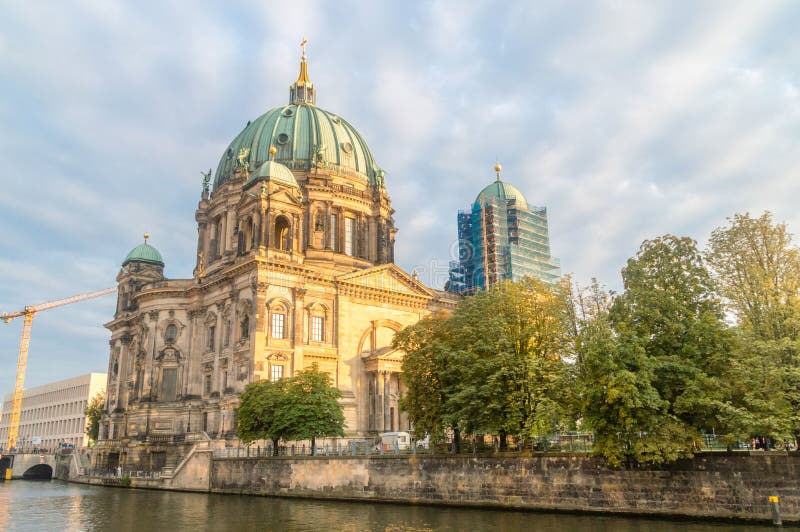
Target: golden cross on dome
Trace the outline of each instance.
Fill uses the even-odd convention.
[[[305,47],[308,41],[307,40],[305,37],[303,37],[301,43],[302,56],[301,57],[302,60],[306,60],[306,58]]]

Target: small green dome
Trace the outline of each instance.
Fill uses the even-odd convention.
[[[382,184],[383,171],[378,167],[363,137],[343,118],[308,103],[294,103],[272,109],[248,124],[230,144],[221,157],[214,179],[214,188],[231,179],[237,167],[246,163],[251,171],[270,159],[291,169],[308,170],[318,165],[334,172],[338,170],[360,176],[370,184]],[[269,149],[272,145],[277,149],[276,155],[270,157]]]
[[[139,245],[132,250],[126,257],[122,264],[123,267],[132,262],[140,262],[164,266],[163,260],[160,254],[156,249],[145,242],[145,243]]]
[[[252,173],[244,188],[248,188],[259,181],[270,181],[296,188],[300,188],[292,172],[285,166],[279,163],[272,161],[266,161],[260,165],[256,171]]]
[[[515,198],[517,207],[523,209],[528,209],[528,204],[523,194],[514,186],[502,181],[498,180],[485,187],[478,195],[475,201],[475,205],[482,205],[486,203],[499,200],[503,201]]]

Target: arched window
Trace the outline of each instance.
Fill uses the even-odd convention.
[[[207,347],[208,351],[215,351],[215,325],[209,325],[207,331]]]
[[[271,313],[271,334],[272,338],[281,339],[285,337],[285,327],[286,315],[279,311],[275,311]]]
[[[252,218],[248,217],[240,223],[238,246],[238,250],[239,254],[243,254],[249,252],[254,246],[255,237],[254,226]]]
[[[249,338],[249,316],[245,314],[241,321],[241,332],[240,337],[241,339],[245,339]]]
[[[324,214],[322,209],[317,209],[314,217],[315,231],[324,231]]]
[[[214,234],[215,234],[213,245],[214,256],[218,257],[224,253],[224,247],[223,222],[222,217],[218,217],[215,222]]]
[[[165,335],[165,341],[169,343],[174,342],[177,337],[177,326],[174,324],[170,324],[166,326]]]
[[[328,247],[335,252],[339,252],[337,241],[338,241],[337,234],[337,214],[330,214],[329,224]]]
[[[345,230],[344,253],[349,256],[354,256],[355,219],[349,217],[345,217],[345,222],[344,226]]]
[[[275,228],[274,239],[275,245],[279,250],[290,251],[291,240],[290,229],[291,227],[288,219],[284,216],[278,216],[275,222]]]

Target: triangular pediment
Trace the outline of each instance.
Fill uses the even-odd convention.
[[[382,265],[337,276],[337,281],[344,282],[352,285],[410,295],[418,296],[433,297],[434,293],[420,282],[394,264]]]
[[[377,371],[400,372],[405,354],[403,351],[387,347],[373,354],[363,358],[363,366],[365,371],[370,372]]]
[[[377,351],[373,353],[369,353],[362,355],[362,358],[366,360],[373,359],[396,360],[402,360],[404,353],[397,349],[393,348],[389,346],[387,346],[377,350]]]
[[[291,187],[278,183],[268,187],[266,193],[272,203],[277,203],[281,202],[297,206],[302,206],[302,196],[298,190],[293,187]],[[239,203],[240,205],[254,201],[259,202],[262,198],[262,193],[261,184],[267,185],[268,181],[256,181],[245,187],[245,192],[242,196]]]

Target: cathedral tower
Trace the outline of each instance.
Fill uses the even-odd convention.
[[[550,255],[547,212],[545,207],[530,206],[524,196],[517,188],[501,179],[501,167],[498,163],[495,167],[496,180],[484,188],[478,195],[470,210],[458,212],[458,228],[459,260],[451,262],[448,290],[460,294],[470,294],[479,289],[484,289],[503,280],[518,280],[528,275],[549,283],[557,281],[560,276],[560,265],[558,260]]]

